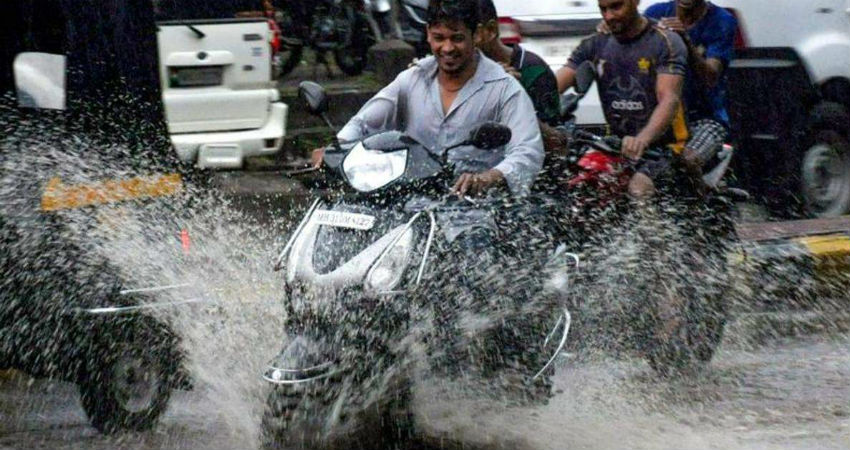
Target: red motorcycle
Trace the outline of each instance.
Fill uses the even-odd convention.
[[[674,169],[670,179],[659,183],[659,191],[653,201],[658,203],[659,224],[631,234],[630,240],[644,242],[638,254],[640,270],[609,268],[601,273],[590,271],[588,281],[595,286],[598,282],[624,286],[618,294],[602,303],[611,303],[610,311],[622,311],[624,323],[614,327],[619,335],[626,326],[634,343],[655,370],[667,373],[708,363],[721,339],[727,315],[726,297],[723,283],[700,285],[689,276],[703,269],[713,271],[709,279],[725,280],[725,254],[735,239],[733,215],[735,201],[746,198],[745,192],[726,187],[723,180],[733,153],[731,146],[725,146],[707,166],[702,182],[709,188],[707,195],[700,195],[693,187],[694,180]],[[564,241],[575,246],[576,252],[586,256],[595,252],[596,241],[609,246],[612,234],[631,230],[638,222],[630,222],[632,202],[628,201],[628,185],[638,163],[621,155],[621,138],[614,136],[599,136],[576,127],[572,113],[595,76],[592,66],[579,67],[576,93],[562,98],[562,116],[565,120],[560,128],[568,143],[566,155],[550,162],[546,175],[554,181],[563,204],[561,217]],[[672,295],[681,299],[681,310],[675,313],[684,318],[679,330],[670,335],[657,332],[665,326],[661,299]],[[594,313],[585,308],[601,305],[572,305],[580,317],[577,332],[581,333],[582,311],[586,320],[601,322],[585,328],[594,331],[604,322],[618,322],[605,312],[588,320]],[[672,157],[670,148],[651,148],[642,157],[647,159]],[[590,267],[594,266],[594,257],[590,255]]]

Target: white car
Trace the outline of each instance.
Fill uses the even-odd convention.
[[[493,0],[499,17],[501,38],[507,43],[518,43],[528,50],[537,54],[556,71],[564,65],[571,53],[583,39],[593,34],[601,18],[596,0],[527,0],[520,2],[509,0]],[[576,113],[577,123],[584,125],[598,125],[606,123],[595,85],[583,100]]]
[[[179,158],[184,162],[193,163],[202,168],[240,168],[246,157],[274,154],[281,148],[286,127],[287,105],[282,102],[273,77],[273,51],[271,43],[276,37],[267,19],[259,18],[227,19],[158,22],[158,38],[160,77],[168,129]]]

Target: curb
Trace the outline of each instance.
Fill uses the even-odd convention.
[[[819,311],[784,311],[741,313],[733,313],[724,331],[723,345],[733,348],[754,348],[779,339],[818,335],[838,335],[850,332],[850,310],[842,310],[829,307]]]
[[[813,235],[746,244],[740,249],[744,259],[759,262],[773,262],[790,259],[804,262],[817,271],[831,271],[850,268],[850,233],[843,234]]]
[[[850,233],[843,234],[813,235],[759,242],[744,243],[727,257],[733,266],[740,266],[745,274],[763,276],[771,274],[791,278],[784,281],[796,281],[800,287],[812,282],[819,283],[830,283],[850,281]],[[799,276],[800,280],[793,280]]]
[[[815,234],[758,241],[745,241],[738,248],[727,255],[727,260],[734,271],[737,288],[737,303],[749,312],[781,310],[788,312],[809,311],[822,311],[840,303],[842,312],[850,310],[850,296],[846,295],[850,287],[850,232],[845,233]]]
[[[786,280],[805,284],[814,281],[819,283],[850,280],[850,215],[841,217],[775,222],[744,222],[736,224],[736,232],[742,242],[737,251],[730,255],[730,261],[743,266],[752,273],[762,275],[766,272],[784,276],[793,275],[808,277],[808,279]]]

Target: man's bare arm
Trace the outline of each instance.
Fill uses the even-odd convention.
[[[656,92],[658,103],[651,116],[647,125],[635,136],[624,136],[622,149],[623,155],[634,160],[640,159],[650,144],[658,139],[670,126],[679,107],[682,86],[684,79],[682,75],[659,74],[656,83]]]
[[[559,93],[563,93],[565,91],[569,88],[575,86],[576,76],[576,71],[568,66],[565,65],[558,70],[555,74]]]
[[[650,142],[654,142],[668,129],[672,122],[680,104],[681,93],[684,77],[680,75],[662,74],[658,74],[656,85],[656,92],[658,103],[652,114],[648,123],[640,132],[638,136],[646,139]]]

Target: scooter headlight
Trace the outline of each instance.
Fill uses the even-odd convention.
[[[399,178],[404,174],[407,163],[408,150],[406,149],[389,152],[369,150],[365,148],[361,141],[348,154],[342,164],[343,171],[351,186],[362,192],[369,192],[380,188]]]
[[[413,241],[413,232],[412,228],[408,228],[402,235],[382,256],[375,264],[367,275],[365,285],[368,291],[375,293],[389,291],[393,289],[398,285],[407,266],[409,264]]]

